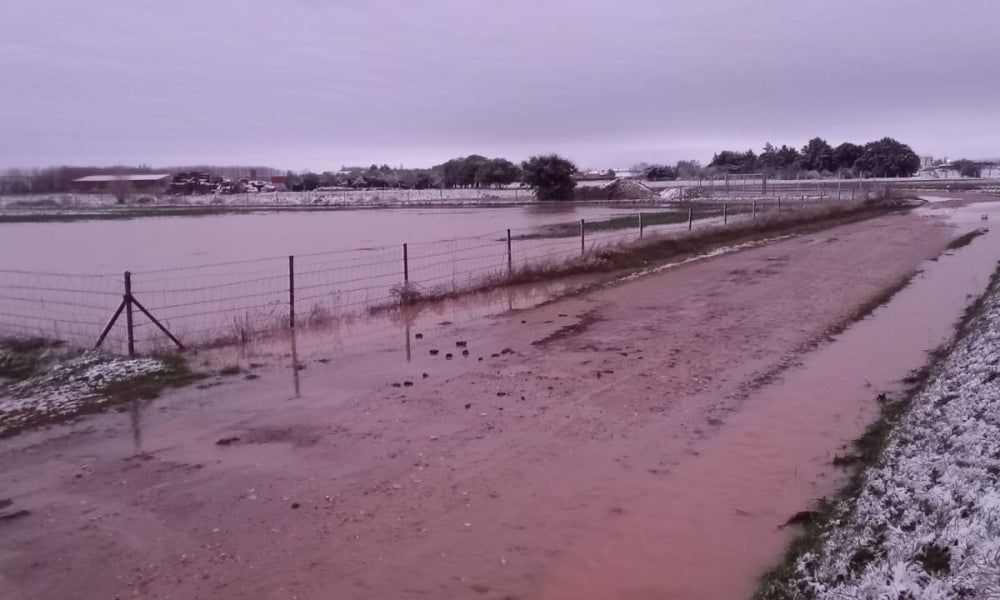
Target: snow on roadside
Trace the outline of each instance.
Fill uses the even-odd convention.
[[[915,397],[908,412],[896,426],[878,463],[868,471],[853,510],[842,504],[818,551],[800,557],[790,589],[797,598],[842,599],[939,600],[961,598],[1000,598],[1000,411],[995,403],[1000,397],[1000,293],[993,289],[985,299],[985,312],[973,321],[973,331],[959,342],[936,374]]]
[[[17,431],[33,423],[46,422],[68,417],[106,405],[110,400],[101,393],[110,382],[129,379],[165,370],[167,365],[158,360],[150,358],[130,358],[114,357],[90,352],[55,363],[52,367],[23,380],[11,382],[5,385],[0,382],[0,436]]]

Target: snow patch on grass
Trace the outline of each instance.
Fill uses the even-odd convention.
[[[93,353],[84,353],[59,362],[23,380],[0,384],[0,436],[15,432],[33,424],[53,421],[101,408],[113,400],[102,392],[111,382],[124,381],[167,370],[168,366],[162,361],[151,358],[130,358],[115,357]]]

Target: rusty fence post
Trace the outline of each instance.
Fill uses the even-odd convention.
[[[122,312],[126,312],[126,321],[128,352],[130,357],[135,357],[135,346],[133,312],[133,307],[138,309],[142,313],[181,350],[185,349],[184,345],[157,319],[135,298],[132,291],[131,271],[124,271],[124,291],[122,300],[115,312],[100,334],[94,346],[95,351],[101,346]]]
[[[507,228],[507,255],[508,277],[513,276],[512,263],[512,245],[511,230]]]
[[[131,282],[131,275],[130,271],[124,271],[124,294],[123,299],[125,306],[127,334],[128,352],[129,357],[134,357],[135,353],[133,315],[133,302]]]
[[[289,254],[288,259],[289,291],[289,323],[290,329],[295,329],[296,322],[295,315],[295,293],[294,270],[294,256]]]

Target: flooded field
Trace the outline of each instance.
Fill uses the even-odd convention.
[[[564,261],[605,245],[634,241],[640,237],[639,209],[586,205],[542,205],[521,207],[310,211],[37,223],[0,224],[0,327],[9,334],[40,335],[91,345],[118,307],[123,291],[122,271],[129,270],[134,298],[178,338],[189,344],[244,342],[252,335],[289,323],[290,290],[294,273],[296,319],[305,324],[320,324],[352,316],[364,309],[397,303],[404,298],[445,294],[509,276],[516,269]],[[643,210],[647,234],[686,228],[686,212],[662,208]],[[136,345],[146,351],[169,347],[171,342],[144,314],[135,320]],[[107,345],[121,351],[127,334],[118,321],[108,332]],[[703,211],[698,224],[719,219]],[[581,220],[590,223],[581,239]]]
[[[193,217],[163,217],[105,221],[0,224],[0,268],[63,273],[101,273],[120,274],[123,270],[144,271],[263,258],[385,247],[399,248],[403,243],[420,244],[456,238],[503,236],[508,228],[519,234],[539,227],[583,219],[594,220],[637,214],[638,209],[600,206],[546,205],[500,208],[376,209],[230,214]]]

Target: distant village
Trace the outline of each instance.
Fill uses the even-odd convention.
[[[259,179],[257,169],[249,169],[246,177],[238,178],[197,171],[186,171],[173,174],[167,173],[127,175],[97,175],[80,178],[71,182],[71,190],[77,193],[114,193],[116,185],[128,184],[130,193],[140,193],[178,195],[196,195],[262,193],[282,191],[302,191],[302,184],[289,181],[288,175],[271,175],[267,180]],[[976,163],[973,171],[963,170],[962,161],[950,162],[947,158],[937,159],[931,156],[921,156],[921,167],[914,178],[934,180],[944,179],[981,178],[1000,178],[1000,163]],[[647,170],[640,166],[629,168],[580,171],[574,178],[580,182],[598,182],[619,179],[646,180]],[[357,168],[338,171],[342,179],[337,186],[317,186],[311,189],[322,191],[344,190],[367,187],[354,176],[365,169]]]
[[[0,194],[52,193],[103,194],[130,196],[249,194],[294,191],[333,191],[367,189],[424,189],[462,187],[502,188],[523,187],[522,183],[513,177],[484,184],[475,179],[449,181],[436,179],[434,169],[410,169],[373,165],[369,167],[345,167],[339,170],[320,173],[305,173],[284,172],[265,167],[203,167],[191,170],[153,172],[145,167],[127,169],[117,168],[111,173],[94,172],[95,168],[87,168],[88,175],[77,176],[82,169],[64,167],[26,173],[12,172],[0,177]],[[710,166],[706,168],[693,161],[683,161],[676,167],[642,164],[626,168],[580,170],[573,177],[582,186],[599,184],[614,180],[641,181],[685,180],[694,181],[725,176]],[[951,160],[920,155],[920,167],[912,178],[930,180],[974,178],[1000,179],[1000,162],[988,161]],[[812,173],[804,176],[811,178],[819,175]]]

